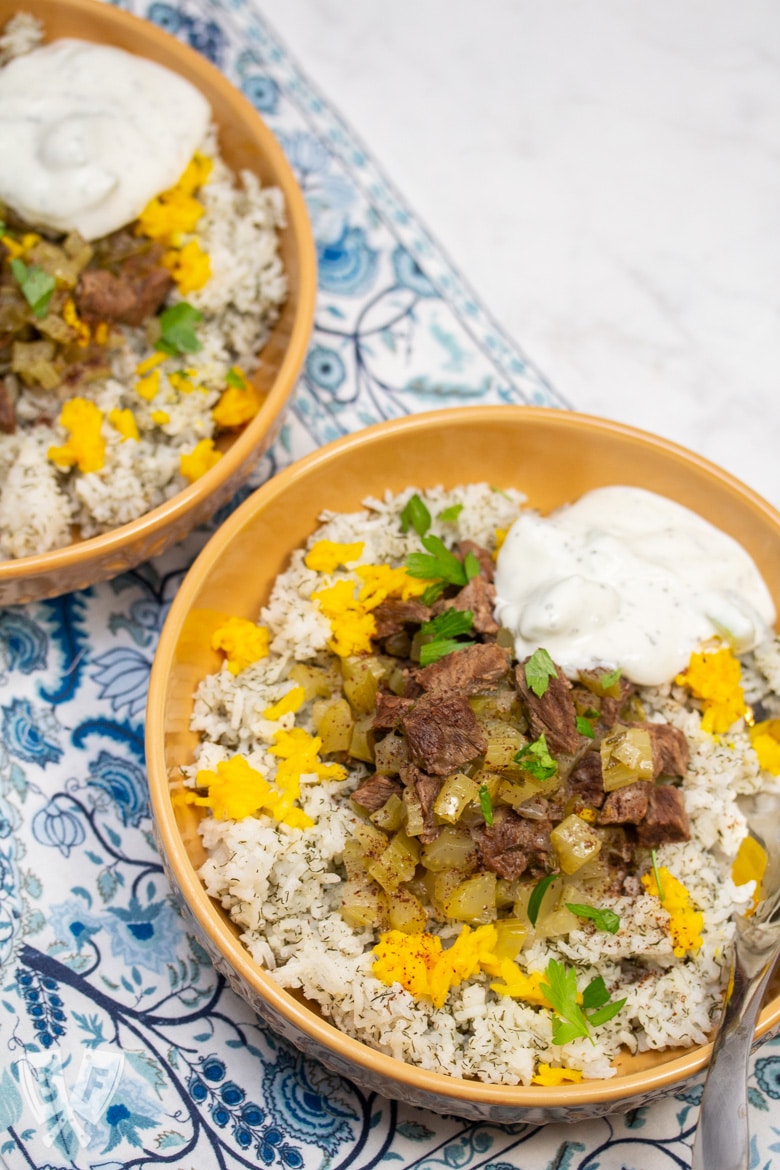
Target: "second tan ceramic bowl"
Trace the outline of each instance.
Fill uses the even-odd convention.
[[[153,666],[147,709],[146,742],[151,798],[160,846],[171,880],[190,910],[200,936],[218,968],[270,1026],[307,1053],[368,1090],[436,1111],[495,1121],[540,1123],[581,1119],[636,1107],[680,1087],[706,1065],[711,1046],[621,1058],[614,1078],[553,1087],[491,1086],[427,1072],[376,1052],[330,1025],[313,1007],[281,988],[246,952],[225,912],[207,897],[196,873],[205,856],[196,827],[203,810],[172,808],[168,784],[193,757],[197,737],[189,730],[195,689],[204,676],[219,667],[218,655],[209,648],[210,634],[226,612],[255,620],[289,554],[315,529],[322,508],[344,511],[359,509],[362,499],[414,485],[420,488],[480,481],[522,489],[532,506],[546,512],[596,487],[611,484],[638,485],[678,500],[739,540],[750,552],[769,583],[780,611],[780,514],[751,491],[703,459],[668,442],[624,426],[573,413],[526,407],[485,407],[414,416],[373,427],[330,445],[279,474],[247,500],[213,537],[188,574],[170,610]],[[780,1029],[780,989],[775,985],[761,1013],[758,1035]]]
[[[224,456],[214,468],[163,504],[134,521],[88,540],[77,540],[62,549],[14,560],[0,560],[0,606],[55,596],[114,576],[165,550],[205,520],[232,497],[275,437],[283,410],[302,365],[312,326],[316,291],[316,256],[307,210],[299,187],[277,140],[247,99],[206,59],[153,24],[95,0],[0,0],[0,27],[20,9],[42,20],[47,40],[70,37],[116,46],[153,60],[186,77],[208,98],[218,130],[221,153],[234,173],[246,168],[257,174],[263,185],[280,187],[284,198],[287,224],[280,232],[280,250],[290,290],[279,320],[262,352],[261,367],[251,381],[267,395],[258,414],[237,434],[219,442]]]

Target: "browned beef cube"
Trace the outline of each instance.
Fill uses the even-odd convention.
[[[540,821],[523,818],[511,810],[497,809],[494,815],[494,824],[475,827],[471,832],[478,849],[482,865],[507,880],[513,880],[529,870],[536,872],[550,870],[552,850],[550,838],[551,825],[549,821]]]
[[[647,722],[635,725],[648,731],[650,735],[653,757],[654,776],[664,775],[679,777],[685,776],[689,763],[689,744],[683,732],[670,724]]]
[[[427,692],[434,693],[457,691],[472,693],[491,688],[505,676],[508,668],[507,653],[495,643],[478,643],[449,654],[431,664],[414,672],[414,680]]]
[[[363,781],[355,790],[352,795],[352,800],[361,807],[371,812],[381,808],[394,793],[400,795],[404,787],[397,781],[389,777],[377,773]]]
[[[403,715],[410,710],[413,704],[413,699],[398,696],[388,692],[378,691],[376,698],[376,711],[372,724],[372,729],[393,729],[400,726]]]
[[[601,825],[616,824],[632,824],[637,825],[646,817],[652,785],[647,781],[637,781],[608,793],[597,821]]]
[[[407,624],[419,625],[430,619],[432,610],[417,599],[402,600],[398,599],[387,599],[379,604],[373,611],[376,627],[375,639],[381,640],[395,634],[402,632]]]
[[[154,314],[164,301],[172,284],[172,277],[168,270],[160,266],[150,264],[146,269],[124,266],[117,275],[107,269],[85,270],[80,276],[76,293],[76,301],[79,314],[89,321],[114,321],[137,327]]]
[[[606,795],[603,786],[602,766],[600,751],[588,751],[572,770],[568,778],[567,783],[570,793],[582,802],[595,808],[600,808],[604,802]]]
[[[667,785],[655,785],[651,787],[646,818],[637,828],[639,844],[645,847],[653,848],[661,844],[682,842],[690,839],[690,827],[681,792],[677,788]]]
[[[550,677],[544,695],[540,697],[533,693],[525,680],[525,662],[516,667],[517,688],[528,716],[531,736],[535,739],[544,734],[551,753],[562,752],[574,753],[584,741],[576,727],[576,710],[569,681],[559,669],[557,676]]]
[[[433,694],[423,694],[404,715],[402,720],[413,762],[424,771],[437,775],[445,775],[459,768],[483,754],[488,749],[485,733],[477,721],[466,696],[462,694]],[[457,653],[448,657],[460,657]]]

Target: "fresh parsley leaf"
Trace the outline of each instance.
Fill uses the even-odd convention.
[[[410,498],[400,514],[401,527],[402,533],[407,533],[411,526],[420,537],[424,537],[430,527],[431,517],[429,510],[419,495],[415,493]]]
[[[480,809],[485,823],[490,827],[493,823],[493,812],[491,796],[487,785],[482,784],[479,789],[479,795]]]
[[[421,596],[421,600],[424,605],[430,606],[439,598],[446,588],[446,583],[442,581],[436,581],[428,585]]]
[[[574,904],[566,903],[567,908],[573,913],[580,917],[592,920],[598,929],[614,934],[619,930],[620,918],[611,908],[599,908],[583,904]]]
[[[10,263],[10,268],[21,289],[22,293],[36,318],[41,319],[47,315],[50,302],[56,287],[56,279],[37,265],[27,265],[21,259],[15,258]]]
[[[609,1001],[609,994],[602,976],[598,976],[591,981],[584,990],[582,997],[582,1006],[585,1011],[590,1011],[600,1008]]]
[[[584,716],[576,716],[576,731],[590,739],[594,739],[595,733],[593,725],[589,719]]]
[[[460,586],[465,586],[468,581],[464,565],[444,544],[440,537],[429,534],[421,537],[426,553],[412,553],[407,556],[405,563],[409,575],[418,578]],[[479,566],[477,561],[477,571]]]
[[[614,685],[622,677],[622,671],[619,667],[601,676],[599,680],[601,687],[605,689]]]
[[[528,775],[537,780],[542,781],[550,778],[557,773],[558,766],[549,751],[545,735],[542,733],[536,740],[526,745],[517,752],[513,758]]]
[[[203,347],[196,335],[195,326],[202,318],[202,313],[184,300],[165,309],[159,319],[161,333],[156,345],[157,349],[172,356],[196,352]]]
[[[577,992],[576,973],[574,967],[568,967],[554,959],[550,959],[545,972],[546,982],[540,982],[540,989],[558,1017],[553,1024],[552,1042],[557,1045],[565,1044],[576,1038],[591,1038],[586,1016],[577,1001]]]
[[[658,865],[656,850],[653,848],[651,851],[651,860],[654,877],[658,891],[659,899],[662,903],[665,899],[665,895]]]
[[[236,367],[231,367],[228,371],[226,377],[226,384],[230,387],[242,390],[246,390],[247,386],[246,381],[239,371]]]
[[[527,685],[537,697],[543,697],[548,688],[550,677],[557,677],[557,670],[548,652],[542,648],[538,648],[529,658],[525,665],[525,676]]]
[[[421,633],[425,635],[431,634],[435,638],[453,637],[467,633],[472,629],[473,621],[473,611],[450,608],[420,626]]]
[[[589,1038],[593,1043],[590,1028],[599,1026],[615,1016],[624,1006],[626,999],[610,1001],[609,994],[602,978],[597,976],[584,990],[582,996],[582,1007],[577,1001],[576,973],[573,967],[568,967],[554,959],[550,959],[545,972],[546,982],[540,983],[540,988],[558,1017],[553,1023],[552,1043],[562,1045],[578,1038]]]
[[[587,1018],[590,1026],[597,1027],[611,1019],[622,1009],[626,1002],[626,997],[616,1001],[611,1001],[599,1009],[590,1013]]]
[[[535,886],[530,896],[527,908],[527,914],[532,926],[535,926],[544,897],[548,889],[552,883],[559,875],[559,871],[555,871],[544,876]]]
[[[463,509],[463,504],[454,504],[438,512],[438,519],[444,523],[450,523],[456,521]]]
[[[481,566],[479,560],[473,552],[468,551],[463,561],[463,567],[467,581],[469,581],[480,574],[481,570]]]
[[[453,638],[449,639],[442,638],[422,645],[420,649],[420,666],[426,666],[451,653],[462,650],[475,643],[471,641],[465,642]]]
[[[454,651],[473,645],[474,641],[464,642],[457,641],[458,636],[470,632],[473,622],[473,611],[462,611],[450,608],[420,626],[420,630],[423,635],[430,635],[433,639],[420,647],[420,664],[425,666]]]

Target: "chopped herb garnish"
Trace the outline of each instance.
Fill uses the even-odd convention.
[[[557,773],[558,765],[550,754],[545,735],[542,733],[537,740],[533,741],[522,748],[514,755],[514,762],[518,763],[523,771],[535,779],[542,781],[550,778]]]
[[[460,641],[454,639],[440,639],[423,645],[420,649],[420,666],[426,666],[451,653],[462,650],[475,643]]]
[[[456,521],[463,509],[463,504],[458,503],[444,509],[438,513],[438,519],[444,523],[451,523]]]
[[[544,897],[548,889],[554,880],[560,876],[559,871],[555,871],[544,876],[535,886],[530,896],[527,908],[527,914],[532,926],[535,926]]]
[[[467,633],[472,629],[473,621],[473,611],[450,608],[420,626],[420,630],[423,635],[432,634],[434,638],[453,637]]]
[[[429,510],[419,495],[415,493],[410,498],[400,514],[401,529],[404,534],[412,527],[420,537],[424,537],[430,527],[431,517]]]
[[[56,287],[56,282],[55,278],[38,266],[25,264],[22,260],[17,258],[10,261],[10,268],[21,289],[22,293],[36,318],[41,319],[47,315],[50,302]]]
[[[651,860],[654,878],[658,891],[659,900],[663,903],[665,896],[662,883],[655,849],[651,849]]]
[[[586,716],[576,716],[576,730],[583,735],[592,740],[595,736],[594,728],[592,722]]]
[[[595,926],[599,929],[612,934],[618,933],[621,918],[610,908],[599,908],[583,904],[574,904],[566,903],[567,908],[576,915],[593,921]]]
[[[542,648],[538,648],[529,658],[525,665],[525,677],[528,686],[537,697],[543,697],[548,688],[550,677],[557,677],[557,670],[548,652]]]
[[[182,301],[165,309],[159,319],[161,333],[156,345],[157,349],[171,356],[197,352],[202,346],[195,332],[195,326],[202,318],[202,314],[189,303]]]
[[[228,371],[226,377],[226,384],[230,387],[242,390],[246,390],[247,386],[246,381],[239,371],[236,367],[231,367]]]
[[[479,795],[480,809],[485,823],[490,827],[493,823],[493,812],[491,795],[487,785],[482,784],[479,789]]]
[[[602,675],[599,681],[603,689],[613,686],[621,678],[622,672],[621,668],[618,667],[611,671]]]
[[[540,988],[559,1018],[553,1022],[552,1043],[562,1045],[578,1038],[588,1038],[593,1043],[590,1029],[606,1022],[617,1014],[626,1002],[625,998],[617,1001],[611,1001],[603,978],[599,976],[589,983],[582,994],[582,1007],[577,1001],[578,994],[575,968],[569,967],[551,958],[545,971],[546,982],[540,983]]]
[[[421,596],[421,600],[424,605],[431,606],[439,598],[446,588],[446,582],[442,581],[437,581],[428,585]]]
[[[463,562],[445,546],[441,538],[432,534],[421,537],[426,553],[412,553],[407,556],[405,563],[407,571],[410,576],[437,582],[443,582],[445,586],[450,584],[463,587],[472,576],[476,575],[473,571],[469,574],[469,556],[476,565],[476,573],[480,571],[479,561],[470,552]]]
[[[466,555],[463,562],[463,566],[466,576],[467,582],[480,574],[481,570],[481,566],[479,560],[473,552],[469,551]]]

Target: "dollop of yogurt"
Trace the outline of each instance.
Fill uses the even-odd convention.
[[[152,61],[114,47],[63,38],[10,61],[0,72],[0,199],[32,225],[60,232],[76,230],[87,240],[102,237],[134,220],[152,198],[176,183],[207,132],[212,112],[205,97],[186,79]]]
[[[619,667],[626,677],[641,685],[660,685],[686,667],[693,649],[716,634],[726,638],[739,653],[750,650],[769,636],[776,614],[769,590],[752,558],[737,541],[682,505],[650,491],[634,487],[614,486],[594,490],[545,518],[529,509],[513,524],[498,555],[495,578],[497,594],[496,617],[514,636],[517,655],[521,660],[542,645],[567,675],[598,666]]]

